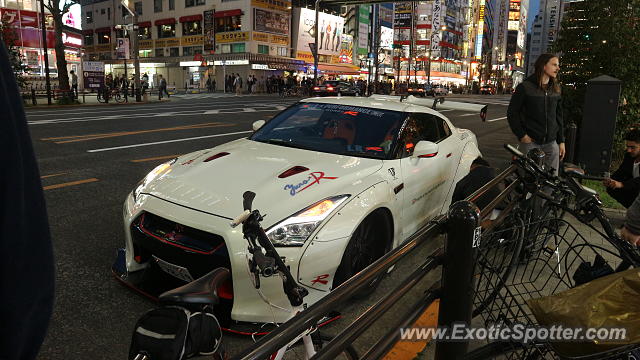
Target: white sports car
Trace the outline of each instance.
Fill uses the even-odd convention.
[[[458,129],[444,116],[415,98],[372,97],[368,98],[313,98],[300,101],[268,120],[254,123],[254,133],[249,137],[185,155],[156,167],[131,192],[124,204],[125,249],[121,251],[113,269],[119,280],[147,294],[154,295],[197,278],[218,267],[231,269],[232,280],[217,290],[231,319],[242,322],[281,322],[289,318],[289,303],[283,291],[280,277],[262,278],[261,293],[268,299],[269,305],[254,288],[247,267],[247,244],[239,228],[230,228],[230,220],[242,212],[242,195],[247,189],[258,194],[252,206],[266,216],[262,224],[296,279],[310,291],[305,302],[312,304],[350,277],[405,240],[435,216],[447,211],[456,182],[468,173],[472,161],[480,155],[475,135],[468,130]]]

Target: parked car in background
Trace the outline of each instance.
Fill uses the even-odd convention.
[[[446,87],[440,85],[437,85],[433,86],[431,92],[433,97],[434,96],[444,96],[448,95],[449,91]]]
[[[419,84],[415,83],[409,85],[407,91],[408,95],[411,95],[425,97],[426,95],[427,88],[431,89],[430,88],[430,86],[426,84]]]
[[[324,82],[320,85],[312,87],[312,96],[334,96],[338,95],[349,96],[357,96],[358,90],[355,85],[345,81],[335,80],[329,80]]]
[[[480,89],[480,94],[485,95],[495,95],[496,93],[496,88],[490,85],[483,85]]]

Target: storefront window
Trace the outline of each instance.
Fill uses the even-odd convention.
[[[111,42],[110,39],[110,33],[108,32],[100,32],[102,33],[97,33],[98,43],[99,44],[108,44]]]
[[[244,53],[245,51],[245,43],[238,43],[236,44],[231,44],[231,52],[234,53]]]
[[[157,48],[159,49],[155,49],[155,56],[158,57],[163,57],[164,55],[164,49],[162,48]]]
[[[150,27],[140,27],[139,30],[138,34],[138,38],[141,40],[147,40],[152,38]]]
[[[184,36],[189,35],[198,35],[202,34],[202,29],[201,22],[199,21],[191,21],[189,22],[184,22],[183,25],[183,34]]]
[[[258,53],[263,54],[269,54],[269,46],[267,45],[258,45]]]
[[[278,55],[281,56],[289,56],[288,51],[289,50],[285,47],[278,47]]]
[[[205,0],[185,0],[185,7],[189,7],[201,5],[205,5]]]
[[[174,47],[170,48],[170,56],[173,57],[178,57],[179,55],[179,48],[177,47]]]
[[[175,37],[175,24],[170,24],[166,25],[158,25],[158,38],[166,38]]]
[[[153,53],[153,51],[151,50],[140,50],[139,53],[139,57],[145,58],[150,57],[152,57]]]
[[[86,23],[89,24],[93,23],[93,12],[91,11],[87,11],[86,14]]]
[[[203,53],[202,46],[195,46],[191,47],[183,47],[183,56],[192,56],[197,54],[201,54]]]
[[[220,32],[241,31],[241,14],[236,16],[231,16],[216,18],[216,32]]]
[[[94,35],[92,34],[85,34],[84,37],[84,45],[86,46],[90,46],[94,44]]]
[[[221,45],[221,52],[224,53],[230,53],[231,51],[231,45],[229,44],[225,44]]]

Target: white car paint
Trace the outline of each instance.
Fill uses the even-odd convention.
[[[142,212],[149,212],[187,226],[223,236],[230,257],[234,297],[231,318],[238,321],[259,322],[281,322],[290,318],[289,304],[283,292],[280,277],[263,278],[261,291],[273,306],[267,305],[253,287],[248,275],[246,252],[247,245],[240,230],[229,226],[230,220],[242,212],[242,194],[249,189],[257,194],[253,207],[267,215],[261,225],[266,229],[306,207],[330,196],[349,194],[349,198],[330,214],[301,247],[279,247],[278,250],[299,282],[308,288],[307,305],[316,302],[331,290],[332,280],[352,233],[365,218],[375,210],[384,208],[391,214],[394,232],[391,248],[399,245],[434,216],[446,211],[456,182],[468,173],[471,161],[480,154],[475,135],[468,130],[458,129],[443,115],[427,107],[391,99],[357,98],[314,98],[301,101],[356,106],[436,115],[444,120],[453,133],[438,144],[438,154],[430,158],[409,157],[390,160],[383,160],[346,156],[285,147],[243,139],[236,140],[216,147],[181,156],[172,165],[163,167],[150,181],[136,190],[140,193],[134,201],[133,191],[126,199],[123,214],[124,220],[127,272],[142,270],[147,265],[137,263],[134,259],[130,225]],[[280,173],[296,165],[308,167],[308,171],[283,179],[277,178]],[[230,154],[208,162],[203,160],[222,151]],[[400,185],[404,186],[401,191],[393,191]]]

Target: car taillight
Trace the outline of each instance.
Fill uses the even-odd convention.
[[[320,88],[316,86],[317,87],[312,88],[315,90],[319,90]]]
[[[335,89],[332,87],[327,87],[328,92],[329,91],[333,91]]]

